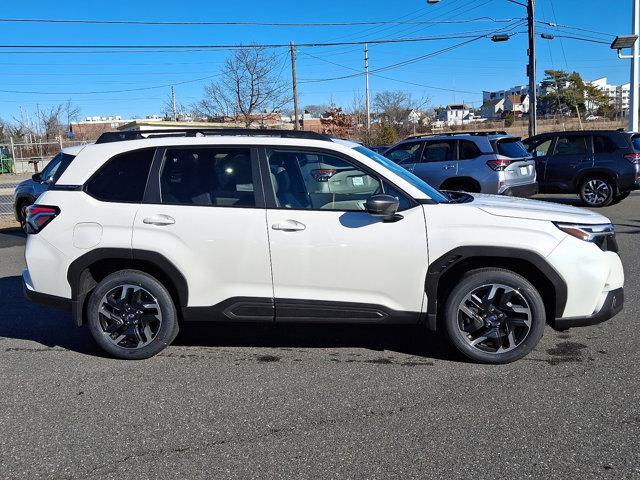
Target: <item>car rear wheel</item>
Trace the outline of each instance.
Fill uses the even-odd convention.
[[[614,199],[614,186],[612,181],[606,177],[588,177],[582,181],[580,188],[580,196],[585,205],[592,207],[604,207],[610,205]]]
[[[535,348],[543,334],[546,317],[544,303],[539,293],[531,283],[523,277],[509,270],[488,268],[470,272],[454,287],[445,304],[444,320],[448,337],[457,350],[470,359],[478,362],[496,364],[509,363],[524,357]]]
[[[113,356],[125,359],[145,359],[157,354],[173,341],[179,330],[175,305],[167,289],[155,278],[143,272],[134,270],[124,270],[109,275],[98,284],[90,298],[87,311],[89,328],[93,337],[100,347]]]

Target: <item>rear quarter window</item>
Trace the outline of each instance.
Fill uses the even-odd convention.
[[[118,155],[107,161],[85,185],[85,192],[99,200],[113,202],[129,202],[138,203],[142,201],[155,149],[145,149],[128,152]]]

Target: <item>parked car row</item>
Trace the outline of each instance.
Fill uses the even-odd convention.
[[[603,207],[622,200],[633,190],[640,188],[640,134],[621,131],[598,131],[557,132],[538,135],[522,141],[503,132],[486,132],[437,135],[412,136],[385,150],[382,154],[438,189],[481,193],[511,195],[527,197],[539,193],[577,193],[585,205],[592,207]]]

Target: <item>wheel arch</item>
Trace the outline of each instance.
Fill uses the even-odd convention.
[[[67,279],[71,288],[73,317],[77,325],[81,325],[84,321],[87,300],[90,293],[101,280],[110,274],[125,269],[133,269],[142,271],[154,277],[167,288],[177,306],[186,307],[188,302],[188,286],[185,278],[172,262],[159,253],[145,250],[110,248],[100,248],[87,253],[73,261],[69,267],[67,274]]]
[[[470,247],[459,247],[448,252],[431,263],[427,273],[425,288],[428,300],[427,309],[427,322],[429,329],[436,330],[440,311],[452,289],[464,274],[473,269],[491,267],[508,269],[527,278],[539,291],[544,301],[547,315],[547,321],[553,325],[556,318],[560,318],[563,314],[567,299],[567,288],[566,283],[555,269],[540,255],[532,251],[516,248],[489,246],[474,246]]]
[[[31,205],[35,203],[36,198],[30,194],[17,194],[14,204],[14,212],[16,219],[19,219],[20,213],[20,207],[25,201]]]
[[[574,186],[577,192],[579,191],[581,185],[585,178],[591,177],[604,176],[608,177],[613,183],[613,186],[616,192],[618,189],[618,173],[610,169],[594,167],[595,168],[590,168],[580,172],[576,177],[574,181]]]

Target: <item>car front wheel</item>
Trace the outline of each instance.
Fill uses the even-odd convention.
[[[113,273],[102,280],[95,288],[90,298],[87,310],[89,328],[93,337],[100,347],[113,356],[125,359],[145,359],[157,354],[173,341],[179,330],[175,305],[167,289],[155,278],[143,272],[134,270],[124,270]]]
[[[445,304],[444,320],[448,337],[457,350],[470,359],[478,362],[498,364],[509,363],[524,357],[534,349],[542,336],[546,319],[544,303],[538,291],[526,278],[508,270],[488,268],[471,271],[454,287]]]

